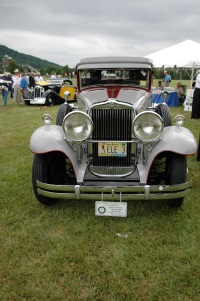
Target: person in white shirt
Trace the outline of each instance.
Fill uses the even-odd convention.
[[[192,109],[191,118],[198,119],[200,118],[200,73],[199,73],[196,78],[195,91],[194,89],[193,100]]]
[[[44,80],[39,71],[35,77],[35,81],[36,83]]]
[[[56,75],[54,74],[52,74],[51,77],[51,79],[56,79]]]
[[[13,98],[16,103],[19,103],[20,99],[19,98],[19,92],[21,80],[21,76],[18,69],[15,69],[13,72],[14,74],[12,78],[13,82],[13,90],[14,88]]]

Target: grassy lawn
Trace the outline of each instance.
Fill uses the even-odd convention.
[[[81,300],[100,301],[150,301],[154,300],[179,301],[200,301],[200,264],[199,248],[200,232],[199,214],[200,210],[199,193],[200,163],[196,159],[196,155],[188,158],[188,178],[193,180],[193,188],[186,198],[182,208],[178,210],[170,209],[163,201],[147,202],[128,202],[128,216],[124,218],[96,217],[94,213],[95,202],[61,201],[50,207],[45,207],[36,200],[32,190],[31,177],[31,168],[33,156],[29,149],[30,136],[36,128],[42,124],[41,118],[44,113],[51,113],[55,122],[58,106],[48,108],[42,107],[15,105],[10,98],[8,105],[5,109],[1,98],[0,107],[0,196],[0,301],[21,301],[26,300],[49,301],[77,301]],[[184,114],[186,118],[185,126],[191,130],[199,140],[200,120],[191,120],[189,112],[184,112],[182,105],[175,108],[170,108],[173,117],[178,114]]]

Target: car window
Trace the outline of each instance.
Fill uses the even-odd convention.
[[[148,87],[148,84],[149,70],[145,69],[117,69],[107,70],[93,69],[87,70],[80,70],[79,73],[81,89],[87,88],[91,86],[111,85],[124,86],[128,85],[146,88]]]

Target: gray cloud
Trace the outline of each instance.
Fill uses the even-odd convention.
[[[198,27],[199,15],[200,10],[197,0],[192,0],[188,2],[182,2],[182,0],[171,0],[165,1],[159,0],[146,0],[140,1],[126,0],[122,1],[112,0],[104,0],[98,1],[86,0],[82,1],[56,0],[33,1],[27,0],[0,0],[0,18],[1,22],[0,31],[0,43],[21,52],[36,56],[63,65],[68,65],[72,67],[83,57],[106,55],[119,55],[144,56],[189,39],[200,42]]]

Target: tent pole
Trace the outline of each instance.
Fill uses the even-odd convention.
[[[191,79],[191,83],[190,88],[192,88],[192,84],[194,75],[194,63],[193,61],[192,70]]]

